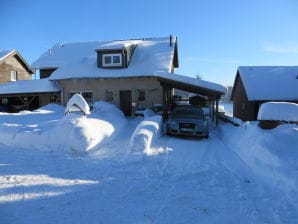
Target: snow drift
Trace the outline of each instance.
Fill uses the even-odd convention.
[[[150,149],[155,140],[156,141],[161,134],[162,126],[163,125],[162,121],[162,117],[160,115],[156,115],[148,118],[145,118],[136,128],[134,132],[131,137],[129,144],[131,151],[136,152],[142,152],[148,155],[150,155],[154,154],[154,151]]]
[[[293,176],[297,171],[296,159],[298,155],[298,143],[297,139],[298,135],[298,129],[296,124],[283,124],[274,129],[266,131],[258,127],[257,122],[247,122],[238,127],[236,132],[231,130],[235,128],[229,125],[225,126],[222,126],[222,131],[224,143],[236,152],[239,156],[260,181],[267,183],[269,185],[273,185],[278,188],[289,190],[296,188]]]
[[[125,123],[126,119],[121,111],[116,106],[103,102],[98,102],[94,104],[94,109],[90,115],[86,116],[81,116],[78,114],[72,113],[65,116],[64,115],[65,108],[58,105],[51,105],[32,112],[28,111],[24,111],[16,114],[8,114],[2,113],[0,116],[0,143],[13,147],[28,149],[51,150],[61,150],[71,152],[86,152],[98,148],[110,140],[121,130]]]
[[[258,120],[272,120],[279,121],[294,122],[298,122],[298,104],[285,102],[266,102],[268,103],[263,103],[260,108],[258,114]]]

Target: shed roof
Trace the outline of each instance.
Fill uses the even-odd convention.
[[[177,37],[161,37],[159,38],[152,38],[128,40],[108,41],[98,41],[58,44],[54,45],[51,49],[40,56],[41,57],[31,64],[31,68],[37,69],[48,68],[57,68],[51,75],[50,80],[57,80],[75,78],[94,78],[131,77],[156,75],[162,73],[167,73],[171,72],[172,66],[178,67],[177,41]],[[97,67],[97,55],[96,50],[132,45],[132,44],[137,46],[130,61],[128,68],[117,69],[106,69]]]
[[[259,100],[259,101],[266,100],[298,100],[298,66],[242,66],[238,68],[235,83],[238,75],[240,77],[243,83],[248,99],[248,100],[252,101]],[[233,89],[232,98],[235,91]]]
[[[56,92],[60,92],[60,88],[59,87],[56,83],[51,81],[47,79],[39,79],[35,80],[17,80],[19,81],[5,83],[0,85],[0,95],[18,94],[23,93],[39,93]]]

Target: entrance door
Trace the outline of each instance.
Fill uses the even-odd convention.
[[[132,94],[131,90],[121,90],[119,91],[120,101],[120,108],[124,113],[126,116],[130,116],[132,112]]]

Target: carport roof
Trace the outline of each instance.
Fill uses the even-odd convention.
[[[168,75],[170,74],[166,74],[164,75],[158,75],[158,79],[161,83],[164,87],[165,86],[182,90],[206,96],[212,99],[218,99],[223,95],[225,91],[225,87],[221,85],[207,81],[206,81],[199,79],[180,75],[174,74]]]
[[[39,79],[35,80],[17,80],[19,81],[5,83],[0,85],[0,95],[18,94],[29,93],[42,93],[55,92],[59,92],[61,91],[58,85],[54,82],[50,81],[47,79]]]

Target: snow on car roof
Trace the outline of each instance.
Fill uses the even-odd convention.
[[[298,66],[240,66],[238,70],[249,100],[298,100]]]

